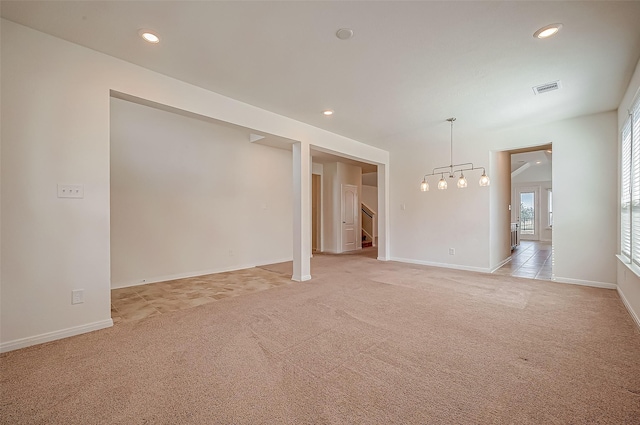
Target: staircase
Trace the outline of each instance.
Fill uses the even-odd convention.
[[[361,206],[362,240],[362,248],[370,247],[375,246],[377,226],[376,217],[376,212],[366,205],[367,204],[362,203]]]

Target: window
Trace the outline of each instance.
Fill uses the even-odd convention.
[[[553,221],[552,204],[552,189],[547,189],[548,203],[548,226],[550,229],[553,225]]]
[[[637,98],[631,107],[629,117],[623,125],[621,137],[622,144],[621,148],[621,194],[620,198],[621,212],[621,244],[620,251],[622,255],[628,258],[630,262],[640,266],[640,98]]]

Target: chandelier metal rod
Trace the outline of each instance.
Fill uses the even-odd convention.
[[[433,176],[437,174],[442,174],[446,171],[441,170],[449,170],[450,178],[455,173],[465,171],[482,170],[484,174],[486,172],[485,167],[475,167],[473,163],[462,163],[460,164],[453,164],[449,166],[437,167],[433,169],[431,174],[425,174],[424,177]],[[472,167],[462,168],[456,168],[461,167],[469,165]]]
[[[453,168],[453,162],[452,157],[453,159],[453,122],[457,119],[454,117],[450,118],[449,118],[451,130],[450,131],[450,166],[449,166],[452,171]]]

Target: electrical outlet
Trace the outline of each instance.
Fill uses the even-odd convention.
[[[455,248],[449,248],[449,255],[455,255]]]
[[[84,198],[84,189],[83,185],[79,184],[57,184],[57,194],[58,198]]]
[[[78,289],[76,290],[72,290],[72,304],[79,304],[84,303],[84,290],[82,289]]]

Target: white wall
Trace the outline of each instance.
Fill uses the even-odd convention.
[[[617,269],[617,277],[618,291],[620,295],[635,321],[640,327],[640,271],[636,268],[630,268],[628,264],[623,263],[622,260],[618,260]],[[620,134],[624,123],[628,117],[628,110],[636,96],[640,95],[640,61],[639,61],[619,108],[617,117],[618,127],[618,160],[620,159],[621,145]],[[620,253],[620,203],[617,202],[618,207],[617,214],[618,223],[617,232],[617,252]],[[620,164],[618,161],[618,178],[620,178],[621,172]],[[619,189],[616,200],[620,199]]]
[[[324,199],[323,190],[323,164],[312,162],[312,185],[314,185],[313,180],[315,174],[317,178],[317,185],[315,189],[318,191],[316,199],[312,201],[312,209],[315,203],[317,210],[315,213],[317,222],[315,229],[312,229],[312,239],[313,241],[313,232],[316,231],[316,246],[314,246],[312,241],[312,248],[322,252],[324,243],[323,236],[323,204],[324,206],[323,197]],[[314,214],[313,210],[311,214]]]
[[[110,90],[126,94],[242,127],[292,140],[298,140],[355,158],[378,164],[388,164],[389,158],[387,152],[220,95],[2,19],[1,32],[2,92],[1,237],[1,309],[0,350],[4,351],[108,326],[112,323],[110,318],[109,125]],[[84,199],[57,199],[56,183],[84,184]],[[85,289],[85,303],[71,306],[71,290],[79,288]]]
[[[415,148],[403,148],[401,143],[395,143],[396,148],[391,148],[390,155],[393,163],[398,165],[391,168],[390,181],[390,222],[392,260],[439,266],[482,271],[488,271],[490,262],[489,219],[489,193],[492,187],[481,187],[477,184],[482,172],[470,172],[465,174],[468,181],[468,187],[464,189],[456,189],[456,180],[448,180],[449,188],[443,191],[436,189],[439,176],[430,178],[430,191],[420,192],[420,183],[426,171],[430,173],[432,168],[449,163],[449,148],[447,143],[441,150],[431,146]],[[458,158],[460,162],[475,161],[476,165],[489,166],[489,149],[475,154],[470,151]],[[442,133],[448,140],[449,134],[449,123],[443,120]],[[455,249],[455,255],[449,255],[449,248]],[[463,140],[458,130],[456,138]],[[491,178],[491,169],[486,169]]]
[[[292,260],[292,193],[291,152],[250,143],[245,132],[118,99],[111,98],[111,287],[119,287]]]
[[[96,55],[92,52],[3,20],[1,41],[2,67],[2,241],[1,336],[2,350],[14,348],[110,325],[109,232],[109,88],[97,85],[87,76],[104,77],[104,61],[92,60]],[[84,199],[59,199],[56,187],[58,183],[84,184]],[[84,289],[85,303],[71,305],[71,291],[75,289]],[[84,57],[83,66],[75,66],[79,55]]]
[[[512,183],[524,183],[531,182],[548,181],[552,180],[552,163],[547,163],[538,165],[533,164],[523,171],[512,178]]]
[[[362,196],[361,201],[371,208],[376,213],[378,209],[378,188],[375,186],[363,185],[361,186]]]
[[[598,170],[597,176],[614,176],[617,171],[617,153],[615,124],[617,115],[613,112],[578,118],[561,123],[554,129],[557,135],[552,137],[554,158],[552,166],[553,182],[554,217],[553,240],[554,260],[553,275],[556,280],[576,283],[609,284],[615,283],[616,267],[615,263],[616,239],[616,194],[611,188],[610,182],[605,179],[593,179],[593,170]]]
[[[338,233],[339,227],[335,217],[335,205],[336,201],[334,193],[334,189],[338,178],[337,162],[323,164],[322,185],[322,251],[333,253],[338,253],[339,240]]]
[[[491,161],[492,179],[490,189],[491,214],[490,217],[490,269],[494,270],[506,262],[511,257],[511,250],[510,217],[509,204],[511,203],[510,190],[511,183],[510,172],[510,154],[507,152],[492,152],[491,157]]]
[[[491,151],[502,151],[553,143],[554,222],[553,243],[555,263],[554,274],[558,281],[614,287],[616,272],[615,256],[616,248],[616,194],[607,180],[593,178],[593,170],[598,170],[598,176],[617,175],[616,112],[608,112],[537,126],[471,133],[456,131],[457,161],[470,161],[483,166],[489,163]],[[488,271],[496,263],[490,259],[490,188],[478,187],[476,175],[468,174],[469,187],[462,190],[455,188],[455,181],[450,181],[450,189],[438,192],[433,179],[430,192],[419,192],[419,185],[426,170],[449,162],[449,149],[442,143],[442,149],[436,149],[431,146],[391,148],[390,155],[394,164],[403,164],[393,168],[390,176],[392,253],[396,260]],[[493,165],[488,171],[493,185],[497,184],[494,176],[496,171]],[[448,255],[448,248],[456,248],[456,255]],[[444,128],[438,134],[449,136]]]
[[[362,178],[362,184],[368,186],[372,186],[377,187],[378,181],[378,177],[377,172],[378,171],[374,172],[363,173]]]

